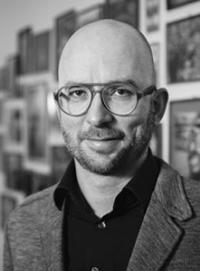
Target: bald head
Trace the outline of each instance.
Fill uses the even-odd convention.
[[[140,88],[148,85],[155,84],[154,80],[155,80],[154,68],[151,50],[146,40],[143,35],[131,26],[121,22],[112,20],[101,20],[87,25],[77,31],[70,39],[65,46],[62,53],[59,65],[59,84],[60,86],[70,81],[82,83],[105,83],[112,81],[130,79],[134,80]]]

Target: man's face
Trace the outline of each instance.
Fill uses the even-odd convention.
[[[66,145],[72,155],[82,166],[88,170],[102,175],[119,174],[123,172],[130,164],[134,164],[142,155],[145,151],[149,142],[154,124],[154,115],[151,110],[150,96],[146,96],[140,100],[135,110],[131,115],[125,116],[118,116],[111,113],[105,108],[101,101],[99,93],[94,96],[91,106],[85,115],[76,117],[68,115],[59,110],[59,116],[61,127]],[[81,83],[108,83],[113,81],[132,80],[136,83],[141,91],[145,88],[149,86],[150,78],[144,72],[138,63],[128,55],[115,52],[113,48],[110,53],[105,52],[95,53],[91,49],[88,51],[83,49],[68,59],[67,66],[60,75],[60,87],[68,82]],[[99,90],[100,86],[96,86],[95,89]]]

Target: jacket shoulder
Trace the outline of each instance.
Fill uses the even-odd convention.
[[[192,205],[197,205],[200,210],[200,179],[199,181],[183,177],[183,181],[184,187],[187,197],[189,201]]]
[[[13,211],[11,213],[9,217],[8,224],[15,224],[20,221],[20,222],[24,224],[28,222],[28,220],[30,220],[34,221],[39,223],[39,220],[43,218],[45,214],[48,210],[50,202],[52,205],[53,199],[53,193],[55,189],[55,185],[27,197],[22,204],[21,204]],[[36,218],[38,219],[35,221],[35,217]]]

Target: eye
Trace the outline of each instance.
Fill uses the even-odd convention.
[[[90,91],[87,87],[81,86],[71,86],[69,87],[65,87],[60,94],[60,96],[66,100],[66,101],[71,102],[77,102],[88,101],[88,100],[90,96]]]
[[[68,92],[69,99],[70,97],[75,98],[80,98],[87,97],[88,95],[88,91],[86,89],[82,88],[70,88]]]
[[[113,94],[119,96],[130,96],[134,95],[134,92],[130,89],[123,87],[119,87],[121,88],[116,88]]]
[[[135,90],[128,86],[113,86],[111,89],[110,87],[107,93],[109,98],[110,97],[112,99],[126,99],[126,100],[131,98],[132,99],[135,95],[136,94]]]

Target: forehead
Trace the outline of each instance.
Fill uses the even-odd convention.
[[[152,62],[148,50],[143,42],[139,38],[131,39],[124,34],[120,37],[115,34],[109,37],[106,35],[102,35],[98,36],[93,33],[93,36],[89,35],[73,41],[65,48],[60,62],[59,73],[59,84],[61,85],[70,81],[88,83],[105,83],[111,81],[115,81],[131,79],[138,83],[138,85],[145,83],[143,78],[145,78],[147,84],[152,83]]]

